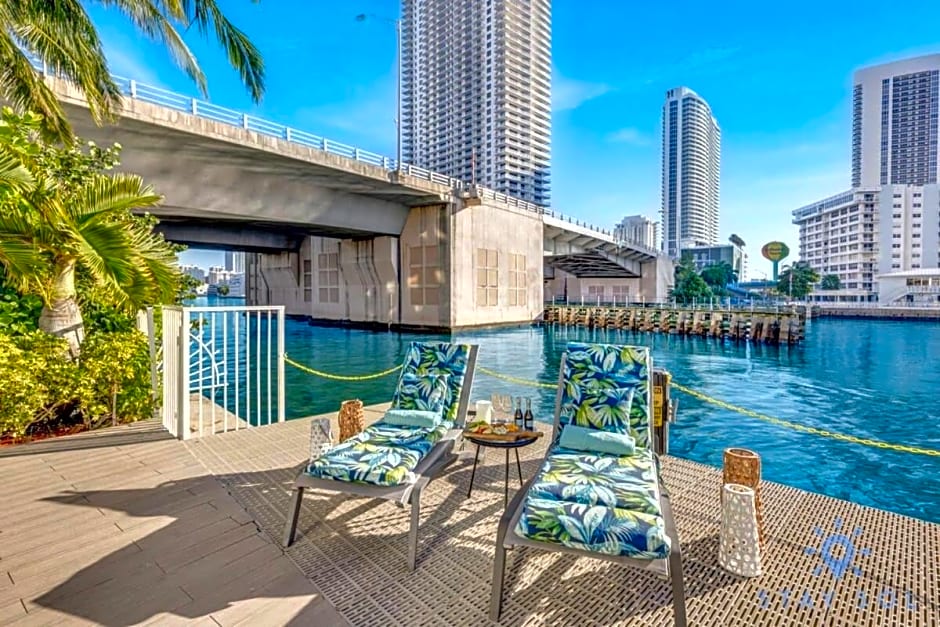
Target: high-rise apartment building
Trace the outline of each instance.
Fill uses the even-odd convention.
[[[614,228],[614,236],[618,239],[633,243],[653,249],[658,250],[660,246],[659,227],[659,223],[643,215],[625,216]]]
[[[662,211],[663,249],[669,256],[680,257],[681,249],[718,244],[720,174],[720,128],[707,102],[690,89],[679,87],[668,91],[662,113]]]
[[[227,271],[239,273],[244,273],[245,269],[245,252],[230,251],[226,251],[224,259],[224,269]]]
[[[800,229],[799,258],[809,264],[820,276],[835,275],[839,277],[841,288],[837,293],[826,295],[836,297],[841,301],[864,302],[875,300],[875,277],[878,271],[878,208],[880,187],[852,189],[800,208],[793,212],[794,222]]]
[[[880,279],[940,267],[940,167],[937,160],[940,140],[940,55],[929,55],[861,69],[854,74],[852,140],[852,189],[793,211],[794,223],[800,226],[800,256],[821,275],[834,274],[840,277],[842,289],[835,291],[817,291],[813,297],[818,300],[858,301],[881,300]],[[892,288],[891,299],[906,295]]]
[[[451,0],[402,0],[402,145],[403,161],[542,205],[550,204],[551,42],[551,1],[547,0],[484,0],[462,2]]]
[[[938,108],[940,104],[940,53],[866,68],[857,71],[854,76],[852,143],[852,187],[868,187],[882,185],[922,185],[938,183],[938,139],[940,135]]]

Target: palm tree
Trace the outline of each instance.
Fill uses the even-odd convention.
[[[39,321],[40,330],[66,338],[72,355],[77,356],[85,332],[76,290],[76,271],[80,268],[114,303],[136,309],[143,305],[171,300],[180,282],[174,249],[154,232],[148,222],[132,215],[129,210],[154,206],[162,199],[136,175],[87,173],[78,180],[62,180],[50,175],[56,168],[49,163],[57,155],[65,164],[76,157],[73,151],[65,149],[32,151],[27,147],[13,144],[10,135],[0,136],[0,200],[0,261],[6,280],[22,291],[38,293],[43,299],[44,305]],[[5,111],[4,124],[12,119]]]
[[[803,299],[811,292],[814,284],[820,280],[818,273],[805,261],[798,261],[789,266],[785,266],[779,277],[777,288],[779,293],[788,295],[790,298]]]
[[[120,90],[110,76],[100,39],[95,27],[79,0],[0,0],[0,96],[8,100],[18,109],[36,111],[44,116],[46,133],[63,140],[72,133],[56,96],[32,67],[27,54],[36,55],[51,69],[74,82],[86,97],[93,118],[97,124],[113,119],[120,104]],[[239,73],[255,102],[259,102],[264,92],[264,69],[261,55],[244,33],[229,22],[215,0],[96,0],[102,5],[116,9],[126,15],[143,35],[163,43],[181,68],[194,80],[202,93],[207,94],[206,78],[197,61],[179,33],[193,26],[205,37],[211,32],[225,51],[229,62]]]

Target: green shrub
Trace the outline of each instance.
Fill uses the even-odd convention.
[[[17,437],[23,436],[32,424],[58,417],[60,410],[74,404],[77,399],[78,369],[74,363],[62,357],[68,354],[67,342],[38,331],[33,331],[17,337],[0,335],[0,380],[5,388],[0,396],[0,435],[7,434]]]
[[[97,333],[89,335],[83,344],[79,367],[82,412],[97,422],[106,417],[110,417],[113,423],[134,421],[152,416],[154,409],[151,385],[148,338],[138,331],[124,331],[109,333]]]
[[[34,331],[38,328],[38,320],[42,307],[42,302],[40,298],[34,295],[22,296],[14,289],[4,284],[2,275],[0,275],[0,333],[12,335],[20,335]]]
[[[37,330],[16,337],[0,333],[0,381],[4,385],[0,397],[0,434],[19,438],[30,432],[42,431],[42,424],[54,422],[60,425],[83,424],[90,428],[105,424],[134,421],[152,416],[154,405],[151,391],[149,350],[146,336],[136,331],[90,334],[85,340],[79,363],[69,359],[67,342]]]

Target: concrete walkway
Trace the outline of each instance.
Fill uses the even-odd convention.
[[[186,445],[170,438],[157,423],[145,423],[0,450],[0,625],[94,624],[105,625],[157,624],[238,625],[348,625],[274,541],[260,530],[252,518],[189,451]]]

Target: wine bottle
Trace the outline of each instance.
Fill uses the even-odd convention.
[[[532,431],[534,428],[534,417],[531,410],[531,398],[526,398],[526,408],[523,419],[524,425],[524,429],[527,431]]]
[[[524,426],[524,419],[522,407],[522,397],[518,397],[518,404],[516,407],[514,415],[514,423],[518,429],[522,430]]]

